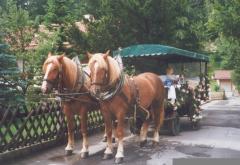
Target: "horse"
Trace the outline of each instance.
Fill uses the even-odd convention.
[[[162,124],[164,120],[164,86],[162,80],[156,74],[147,72],[148,73],[143,73],[133,77],[125,76],[121,76],[122,74],[121,68],[116,60],[109,55],[109,50],[105,53],[98,53],[94,54],[88,53],[89,61],[88,65],[91,73],[90,77],[91,85],[90,90],[91,94],[99,100],[100,104],[100,109],[103,115],[105,123],[107,136],[107,146],[103,155],[103,159],[108,159],[112,158],[113,154],[112,142],[111,137],[112,132],[111,121],[114,116],[117,120],[116,136],[118,139],[118,143],[117,152],[115,156],[115,163],[119,164],[123,162],[124,154],[123,140],[124,134],[124,130],[125,118],[127,114],[133,113],[134,104],[137,108],[138,106],[137,111],[140,111],[146,114],[143,121],[140,132],[140,146],[144,146],[147,141],[147,135],[149,123],[154,120],[154,124],[153,144],[159,143],[159,131]],[[118,88],[112,97],[109,97],[105,100],[103,96],[109,88]],[[119,86],[119,82],[123,82],[120,88]]]
[[[86,74],[81,68],[81,63],[77,63],[63,55],[53,55],[49,52],[48,56],[43,65],[43,69],[44,77],[41,88],[42,92],[46,94],[52,91],[53,87],[61,85],[62,89],[66,89],[70,91],[70,95],[74,92],[81,92],[80,95],[75,96],[69,96],[67,100],[65,99],[62,100],[63,110],[67,120],[68,140],[67,145],[65,148],[66,154],[69,155],[73,153],[74,147],[74,115],[76,114],[80,116],[81,120],[80,119],[81,132],[83,140],[81,152],[81,158],[87,158],[89,154],[87,132],[87,111],[99,109],[99,105],[97,101],[92,97],[88,94],[89,82],[89,78]]]

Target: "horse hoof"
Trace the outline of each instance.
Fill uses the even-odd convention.
[[[105,160],[112,159],[113,155],[111,154],[104,154],[103,158],[101,159]]]
[[[81,154],[81,158],[84,159],[88,157],[89,157],[89,152],[82,152]]]
[[[116,164],[120,164],[123,163],[123,157],[118,157],[120,158],[115,158],[115,162]]]
[[[104,137],[102,141],[103,142],[107,142],[107,137]]]
[[[140,147],[144,147],[147,143],[147,140],[142,141],[140,143]]]
[[[73,150],[65,150],[65,155],[68,156],[72,155],[73,154]]]
[[[112,143],[116,143],[116,139],[114,138],[112,138]]]
[[[153,141],[152,143],[152,147],[154,147],[158,146],[159,142]]]

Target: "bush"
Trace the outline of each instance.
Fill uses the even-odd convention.
[[[216,84],[215,84],[213,88],[214,91],[216,92],[220,91],[220,86]]]

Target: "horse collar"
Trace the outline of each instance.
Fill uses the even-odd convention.
[[[73,90],[80,91],[84,85],[85,81],[85,74],[82,68],[82,66],[79,61],[78,58],[75,58],[73,59],[76,64],[77,68],[77,77]]]
[[[124,84],[124,81],[125,77],[123,73],[122,72],[119,78],[114,85],[108,86],[107,91],[103,91],[100,96],[94,95],[96,94],[91,93],[92,96],[100,102],[107,101],[105,100],[110,100],[112,98],[120,92]]]

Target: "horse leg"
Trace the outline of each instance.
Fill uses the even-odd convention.
[[[113,126],[112,133],[113,131],[112,136],[112,143],[115,143],[116,141],[116,137],[115,139],[116,135],[115,137],[116,132],[115,134],[116,130],[115,132],[116,126],[116,124],[114,120],[113,122]],[[107,142],[107,137],[106,128],[106,124],[105,126],[105,130],[103,138],[103,140],[101,141],[106,142]]]
[[[116,133],[118,140],[118,145],[117,152],[115,158],[115,163],[119,164],[123,162],[124,154],[124,147],[123,143],[124,131],[124,115],[119,115],[118,120],[117,126]]]
[[[149,124],[149,121],[147,120],[145,120],[142,125],[140,133],[140,147],[142,147],[146,145],[147,141],[147,136]]]
[[[106,125],[105,123],[105,127],[103,139],[102,141],[105,142],[107,142],[107,136],[106,129]]]
[[[164,104],[162,103],[163,104],[159,104],[161,105],[157,107],[159,108],[154,109],[154,113],[155,117],[154,115],[155,128],[153,138],[153,145],[158,144],[159,142],[159,134],[160,128],[163,123],[164,119]]]
[[[112,143],[112,122],[111,115],[108,113],[104,112],[102,113],[104,118],[105,124],[105,130],[107,131],[105,131],[107,135],[107,145],[106,149],[104,153],[103,159],[105,160],[106,159],[111,159],[113,155],[112,150],[113,150]]]
[[[71,155],[73,151],[74,147],[74,116],[71,112],[69,107],[68,106],[64,106],[64,111],[67,121],[68,137],[68,142],[66,147],[65,148],[66,155]]]
[[[113,125],[113,129],[112,132],[113,130],[112,137],[112,143],[115,143],[116,141],[116,133],[117,121],[113,120],[115,121],[112,121]]]
[[[81,154],[81,158],[83,158],[83,159],[88,157],[89,155],[89,148],[88,150],[89,145],[87,135],[87,109],[84,108],[80,110],[83,110],[80,112],[81,120],[81,131],[83,139],[82,146]]]

